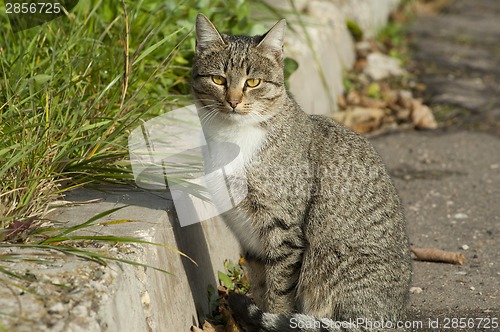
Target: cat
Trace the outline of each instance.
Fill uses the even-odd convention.
[[[246,261],[253,299],[236,294],[229,297],[229,307],[237,322],[247,331],[383,331],[404,319],[411,274],[411,266],[405,220],[399,197],[379,156],[365,138],[325,117],[305,114],[285,88],[283,44],[286,21],[281,19],[263,36],[237,36],[221,34],[204,14],[198,14],[196,21],[196,48],[193,63],[191,88],[208,144],[222,142],[237,144],[244,161],[243,169],[248,191],[246,197],[234,208],[222,214],[223,219],[239,241]],[[219,157],[216,152],[212,158],[215,166]]]

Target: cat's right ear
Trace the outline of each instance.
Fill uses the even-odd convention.
[[[196,22],[196,52],[198,53],[212,46],[217,44],[224,45],[225,43],[222,37],[213,24],[205,15],[201,13],[197,15]]]

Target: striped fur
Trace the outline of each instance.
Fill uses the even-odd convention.
[[[219,34],[207,18],[199,14],[197,21],[197,49],[193,69],[192,89],[209,145],[216,140],[238,143],[244,156],[248,195],[237,207],[223,214],[226,223],[240,241],[248,266],[253,302],[244,296],[233,295],[229,302],[233,314],[248,332],[259,331],[385,331],[387,326],[354,324],[362,319],[366,322],[396,322],[404,319],[411,269],[404,216],[397,193],[379,156],[364,138],[324,117],[306,115],[284,88],[282,52],[284,21],[280,21],[264,36],[228,36]],[[241,89],[243,98],[234,110],[227,100],[227,89]],[[212,75],[224,76],[227,81],[224,86],[215,84],[211,79]],[[254,88],[246,87],[245,80],[261,79],[261,84]]]

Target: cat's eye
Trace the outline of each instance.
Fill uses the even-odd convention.
[[[259,79],[249,79],[246,81],[246,85],[249,87],[254,88],[252,87],[257,87],[261,82],[261,80]]]
[[[212,75],[211,77],[213,82],[218,85],[224,85],[226,83],[226,79],[222,76],[218,75]]]

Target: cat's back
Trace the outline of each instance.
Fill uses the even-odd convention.
[[[312,137],[313,141],[312,148],[313,146],[312,157],[323,165],[330,165],[345,166],[349,165],[361,168],[366,168],[379,167],[386,170],[378,154],[368,140],[359,134],[339,124],[333,120],[324,116],[316,115],[309,115],[315,135]]]
[[[315,165],[316,183],[316,189],[314,199],[318,204],[317,218],[324,227],[323,221],[329,220],[328,224],[335,230],[340,239],[344,238],[343,242],[355,240],[350,232],[364,234],[354,246],[361,245],[375,246],[380,248],[399,247],[398,251],[405,251],[407,242],[405,227],[405,221],[399,197],[385,166],[381,158],[366,138],[326,117],[312,115],[310,118],[312,122],[314,135],[310,153],[311,162]],[[392,233],[393,237],[389,240],[380,238],[384,232]],[[338,231],[341,227],[345,231]]]
[[[316,190],[312,198],[313,204],[305,229],[307,239],[312,239],[319,250],[326,253],[322,260],[331,262],[317,267],[314,278],[331,278],[340,284],[356,285],[373,289],[370,294],[360,295],[360,300],[375,304],[377,297],[388,303],[385,309],[397,318],[405,304],[411,269],[404,215],[399,197],[382,160],[367,139],[330,119],[320,116],[310,115],[314,134],[310,152],[311,160],[316,168]],[[305,300],[305,308],[312,308],[323,300],[321,293],[314,293],[314,284],[309,282],[313,277],[304,276],[301,282],[303,292],[314,294]],[[345,303],[356,302],[351,293],[341,291],[342,286],[336,290],[334,297]],[[303,272],[309,269],[316,256],[305,256]],[[372,273],[368,279],[364,277],[366,266],[376,267],[377,273]],[[367,311],[358,317],[369,317],[371,308]],[[388,287],[387,276],[394,278]],[[384,293],[387,287],[392,288],[391,292]]]

